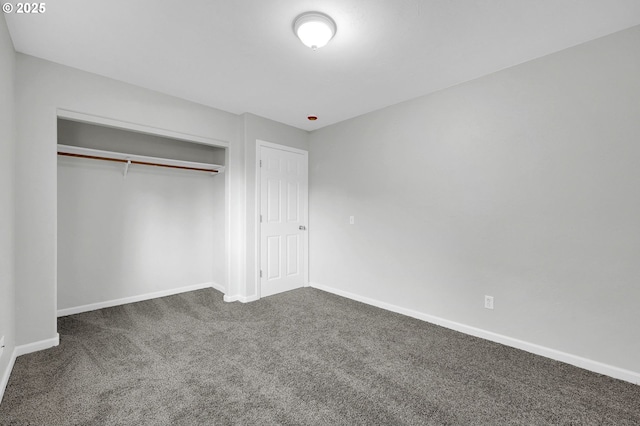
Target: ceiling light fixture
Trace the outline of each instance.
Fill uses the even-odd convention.
[[[336,32],[336,24],[329,16],[319,12],[307,12],[298,16],[294,21],[293,27],[294,32],[303,43],[315,51],[315,50],[324,46],[333,38]]]

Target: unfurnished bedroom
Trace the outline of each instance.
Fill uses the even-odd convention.
[[[0,22],[0,425],[640,425],[640,167],[640,2],[633,0],[495,0],[191,1],[187,2],[60,0],[34,3],[3,1]]]

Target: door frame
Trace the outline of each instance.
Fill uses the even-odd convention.
[[[229,297],[233,297],[230,293],[233,289],[230,284],[234,258],[230,255],[233,235],[231,231],[233,219],[232,208],[232,198],[230,173],[231,169],[230,143],[224,140],[215,139],[152,126],[98,115],[61,108],[57,108],[55,117],[57,130],[57,120],[62,119],[77,122],[113,128],[128,131],[180,140],[192,143],[217,147],[225,149],[225,172],[221,174],[224,178],[224,210],[225,214],[224,223],[225,259],[224,283],[215,283],[214,288],[224,294],[224,300],[227,301]],[[56,225],[55,248],[55,258],[57,266],[57,223]],[[57,305],[57,273],[56,276],[56,315],[59,316]],[[57,150],[54,150],[54,157],[57,165]],[[54,139],[57,145],[57,132]],[[56,182],[56,198],[58,189]]]
[[[261,224],[260,220],[261,208],[261,172],[260,168],[261,154],[261,148],[266,147],[285,151],[303,155],[307,163],[307,193],[304,220],[307,230],[303,245],[304,250],[303,263],[304,272],[303,270],[304,287],[309,286],[309,193],[309,185],[308,178],[309,174],[308,165],[308,151],[288,146],[256,139],[255,172],[255,219],[255,242],[254,246],[255,250],[254,256],[255,260],[254,278],[257,300],[262,297],[261,279],[260,275],[261,263]]]

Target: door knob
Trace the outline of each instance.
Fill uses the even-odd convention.
[[[306,230],[306,227],[304,225],[300,225],[299,228],[299,230]]]

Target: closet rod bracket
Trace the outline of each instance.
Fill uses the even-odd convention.
[[[125,179],[128,173],[129,168],[131,164],[131,160],[129,159],[127,159],[127,161],[125,165],[124,172],[124,177]]]

